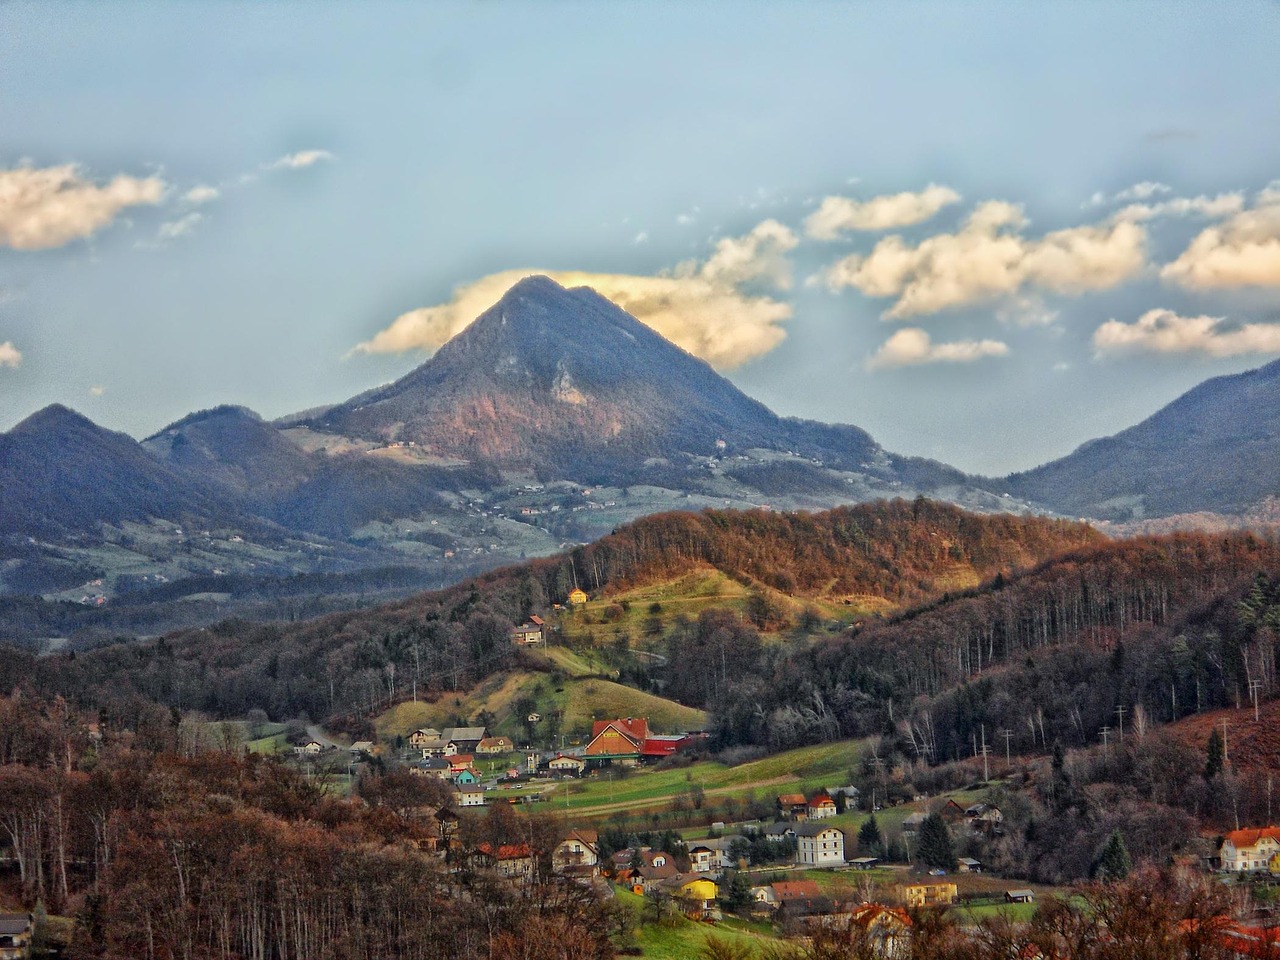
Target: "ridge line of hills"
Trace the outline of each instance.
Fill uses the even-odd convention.
[[[1200,511],[1272,511],[1280,488],[1280,363],[1204,383],[1136,426],[1038,468],[1001,479],[970,476],[936,462],[888,453],[860,428],[780,417],[589,288],[566,290],[545,277],[529,277],[409,375],[344,402],[268,422],[246,408],[226,405],[185,416],[138,443],[55,403],[0,435],[0,592],[39,594],[52,601],[107,603],[181,580],[242,576],[268,582],[299,575],[347,578],[335,592],[349,598],[376,596],[363,581],[389,572],[419,588],[449,582],[474,571],[587,543],[640,516],[676,509],[772,507],[781,510],[817,510],[854,502],[922,494],[980,511],[1043,511],[1122,522]],[[213,597],[224,615],[244,608],[244,598],[234,589],[203,591]]]

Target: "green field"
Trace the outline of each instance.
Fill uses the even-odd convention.
[[[700,955],[708,937],[712,936],[735,943],[757,944],[772,938],[768,934],[768,926],[760,924],[750,924],[733,918],[715,923],[699,922],[680,917],[674,917],[662,923],[644,922],[638,925],[635,932],[635,944],[641,948],[642,956],[659,960],[692,960]],[[644,917],[644,898],[624,890],[617,890],[616,895],[619,903],[633,910],[638,919]]]
[[[568,785],[558,786],[554,799],[557,807],[575,811],[587,818],[604,817],[621,810],[640,810],[663,807],[670,798],[685,790],[700,786],[708,798],[771,798],[782,793],[808,791],[842,782],[858,757],[863,741],[843,741],[792,750],[733,767],[712,761],[703,761],[684,768],[664,770],[637,770],[619,780],[597,777],[576,782],[574,791],[565,797]]]

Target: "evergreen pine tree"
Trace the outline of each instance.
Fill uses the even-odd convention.
[[[1214,727],[1208,740],[1206,762],[1203,776],[1206,781],[1210,781],[1222,772],[1224,765],[1224,748],[1223,741],[1218,729]]]
[[[1132,864],[1130,857],[1120,832],[1116,830],[1111,835],[1099,858],[1095,873],[1099,879],[1113,881],[1124,879],[1131,872]]]
[[[857,846],[865,854],[879,855],[881,850],[882,838],[874,813],[861,825],[857,835]]]
[[[932,868],[951,870],[955,868],[955,853],[949,829],[941,815],[935,812],[930,814],[922,823],[918,836],[918,855],[925,865]]]

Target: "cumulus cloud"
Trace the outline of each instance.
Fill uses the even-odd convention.
[[[189,205],[200,205],[214,201],[220,197],[220,190],[216,187],[205,185],[199,185],[183,193],[182,200]]]
[[[1036,295],[1015,296],[1000,306],[995,315],[999,322],[1008,326],[1027,328],[1051,326],[1058,318],[1059,312],[1048,307],[1042,298]]]
[[[199,224],[205,219],[204,215],[198,212],[191,212],[175,220],[162,223],[158,229],[157,236],[160,241],[172,241],[190,235]]]
[[[94,385],[89,388],[89,393],[92,397],[99,398],[103,396],[107,391],[107,387],[100,385]]]
[[[896,235],[883,238],[868,255],[852,255],[830,266],[822,275],[831,291],[852,287],[871,297],[897,297],[896,303],[884,314],[886,319],[898,319],[1009,296],[1028,288],[1062,294],[1074,294],[1113,287],[1139,273],[1145,264],[1146,229],[1130,220],[1062,229],[1031,240],[1020,233],[1027,223],[1020,207],[1000,200],[980,203],[957,233],[932,235],[914,247]]]
[[[308,168],[319,162],[332,160],[336,157],[329,151],[321,149],[310,149],[284,155],[269,165],[269,169],[277,170],[286,169],[292,170]]]
[[[960,194],[945,186],[931,184],[921,191],[878,196],[862,202],[842,196],[825,197],[818,209],[804,221],[805,233],[812,239],[828,241],[837,239],[846,231],[875,231],[900,228],[920,223],[932,217],[946,206],[960,201]]]
[[[991,340],[966,340],[934,344],[926,331],[918,328],[904,328],[894,333],[868,360],[866,365],[869,370],[888,369],[936,363],[967,363],[989,357],[1000,357],[1009,354],[1009,347],[1002,342]]]
[[[0,171],[0,244],[18,250],[35,250],[59,247],[78,239],[87,238],[110,223],[125,209],[132,206],[159,204],[165,196],[167,184],[157,176],[138,178],[122,174],[101,185],[88,179],[74,163],[46,168],[24,166]]]
[[[1214,357],[1223,357],[1251,354],[1280,353],[1280,323],[1265,323],[1231,324],[1223,318],[1206,316],[1183,317],[1167,309],[1152,309],[1130,324],[1113,319],[1099,326],[1093,337],[1095,355],[1099,357],[1139,353],[1172,354],[1199,353]]]
[[[1196,216],[1211,219],[1217,219],[1237,213],[1244,208],[1244,196],[1241,192],[1235,191],[1211,197],[1204,195],[1189,198],[1177,197],[1155,203],[1132,203],[1122,208],[1113,215],[1114,220],[1127,220],[1139,222],[1167,216],[1178,217]]]
[[[1222,223],[1213,225],[1200,232],[1178,258],[1162,268],[1161,277],[1189,288],[1204,289],[1250,286],[1280,286],[1280,189],[1273,183],[1259,193],[1253,206],[1238,212]]]
[[[642,245],[648,243],[649,239],[649,235],[647,231],[641,231],[637,233],[633,239],[633,245]]]
[[[1154,181],[1142,181],[1115,194],[1113,199],[1120,202],[1137,201],[1147,200],[1155,196],[1169,193],[1173,191],[1169,185]]]
[[[363,353],[397,353],[413,350],[434,351],[494,304],[517,280],[540,272],[566,287],[589,286],[685,350],[721,369],[732,368],[770,351],[786,337],[781,324],[792,316],[791,306],[753,288],[789,289],[792,275],[784,254],[796,245],[794,233],[774,221],[765,221],[743,237],[721,238],[706,262],[686,261],[670,272],[656,275],[605,274],[576,271],[512,270],[492,274],[456,289],[450,302],[409,311],[353,351]]]
[[[0,367],[16,368],[21,364],[23,357],[22,353],[17,349],[10,340],[0,344]]]

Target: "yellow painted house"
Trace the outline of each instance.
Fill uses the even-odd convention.
[[[703,876],[678,876],[662,882],[661,886],[677,900],[686,915],[703,919],[718,919],[719,913],[717,904],[718,887],[715,882]]]
[[[588,600],[588,596],[585,591],[575,588],[568,596],[568,602],[571,606],[582,605],[586,604]]]
[[[908,907],[922,907],[952,905],[957,897],[957,887],[955,883],[926,883],[903,886],[903,899]]]

